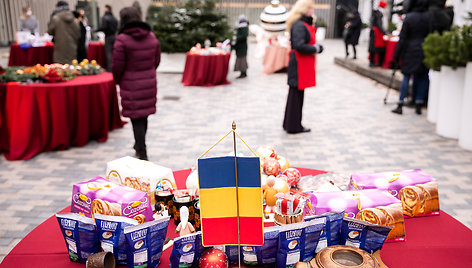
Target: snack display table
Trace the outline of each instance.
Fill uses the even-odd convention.
[[[107,57],[105,47],[103,43],[96,41],[89,43],[87,51],[87,57],[89,61],[96,60],[97,62],[102,68],[107,69]]]
[[[266,74],[274,73],[288,67],[289,59],[290,48],[285,47],[278,45],[270,45],[272,46],[267,46],[265,52],[263,60],[264,72]]]
[[[469,267],[470,257],[472,253],[472,231],[442,210],[439,216],[426,217],[405,219],[407,238],[406,242],[396,242],[384,244],[381,255],[383,261],[389,268],[418,267]],[[8,254],[0,265],[0,267],[85,267],[85,265],[69,261],[68,253],[55,216],[54,215],[32,231]],[[189,169],[173,172],[178,189],[185,188],[185,181],[190,171]],[[172,248],[168,248],[162,255],[160,267],[169,267],[169,260]],[[324,171],[300,168],[302,176],[320,174]],[[172,219],[168,228],[167,237],[174,238],[177,236],[174,231],[176,227]],[[61,212],[71,211],[69,207]]]
[[[385,39],[385,54],[384,61],[382,67],[383,69],[387,69],[391,68],[392,65],[391,65],[394,60],[394,54],[397,43],[398,45],[398,40],[387,39],[386,41]]]
[[[187,53],[185,67],[182,79],[182,83],[186,86],[213,86],[231,83],[227,80],[228,68],[229,62],[231,54],[230,53],[218,55],[196,55]]]
[[[44,65],[45,64],[49,64],[53,63],[53,57],[54,47],[52,43],[48,43],[44,46],[36,47],[30,47],[26,49],[21,48],[19,44],[13,43],[10,47],[9,61],[8,66],[32,66],[38,64]]]
[[[65,149],[71,146],[83,146],[90,140],[96,140],[100,142],[106,141],[110,130],[122,127],[124,123],[121,119],[119,109],[116,86],[111,73],[102,73],[98,75],[80,76],[67,82],[53,83],[38,83],[28,84],[10,83],[0,86],[0,134],[0,152],[3,152],[7,160],[24,160],[29,159],[42,152]]]

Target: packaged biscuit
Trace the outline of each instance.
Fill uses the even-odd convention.
[[[134,226],[139,224],[136,220],[120,216],[110,216],[106,215],[96,214],[95,217],[95,221],[101,246],[104,251],[113,253],[117,261],[117,265],[126,265],[126,238],[123,232],[125,227]]]
[[[225,253],[228,259],[228,263],[231,264],[238,264],[239,257],[238,256],[238,246],[234,245],[223,245],[221,246],[214,246],[214,248],[218,249]]]
[[[126,227],[124,231],[127,242],[127,267],[133,268],[140,267],[156,267],[159,265],[167,230],[170,216],[136,226]]]
[[[339,245],[340,241],[340,237],[341,227],[344,216],[344,211],[340,212],[328,212],[321,215],[306,217],[304,221],[309,221],[320,218],[325,218],[325,224],[322,231],[320,238],[315,251],[317,253],[323,249],[329,246],[335,245]]]
[[[201,255],[205,249],[202,244],[201,238],[201,232],[194,233],[178,237],[174,241],[172,252],[170,258],[170,264],[171,268],[182,268],[191,267],[198,264],[199,259]]]
[[[91,255],[100,251],[100,246],[93,219],[91,219],[81,215],[73,213],[58,213],[56,216],[68,250],[69,256],[71,261],[82,263],[86,263],[87,258]]]
[[[356,247],[364,250],[372,254],[374,252],[381,249],[392,227],[372,224],[368,222],[360,220],[345,217],[343,220],[341,232],[341,245],[346,245]]]
[[[116,183],[124,185],[147,193],[152,206],[153,208],[156,201],[155,200],[155,191],[166,190],[173,190],[177,189],[172,170],[169,168],[158,165],[148,161],[137,159],[133,157],[127,156],[108,162],[107,165],[106,178]]]
[[[327,218],[323,217],[322,218],[314,219],[310,221],[306,222],[305,231],[305,235],[304,248],[303,252],[302,261],[307,262],[311,260],[314,257],[315,253],[315,249],[316,249],[319,242],[321,233],[325,224],[326,219]]]
[[[305,234],[305,230],[306,222],[297,223],[281,226],[279,236],[278,250],[276,263],[276,267],[279,268],[294,267],[296,263],[300,261],[302,256],[304,256]]]
[[[280,227],[276,226],[264,228],[264,244],[261,246],[242,246],[242,254],[243,262],[248,265],[271,266],[271,267],[275,266],[276,262],[278,246],[279,238],[279,231]]]
[[[96,214],[115,216],[123,216],[137,220],[140,223],[153,220],[153,212],[147,194],[137,190],[114,183],[101,177],[97,177],[86,182],[77,183],[73,185],[73,190],[71,206],[71,211],[88,217],[92,217]]]

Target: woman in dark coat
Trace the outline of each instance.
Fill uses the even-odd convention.
[[[362,27],[362,21],[360,17],[360,15],[358,11],[353,11],[355,12],[349,14],[349,19],[345,26],[347,32],[345,37],[344,39],[345,43],[346,57],[350,56],[349,55],[348,49],[348,45],[352,45],[354,54],[353,58],[356,59],[356,46],[358,43],[359,38]]]
[[[141,21],[141,16],[137,9],[133,7],[125,7],[120,12],[120,29],[119,34],[116,38],[113,51],[112,71],[115,81],[119,84],[123,116],[131,118],[135,140],[134,148],[136,152],[136,156],[141,159],[147,160],[147,154],[145,140],[148,122],[147,117],[156,112],[157,90],[157,86],[156,69],[159,65],[161,52],[159,43],[148,24]]]
[[[401,70],[404,76],[400,89],[400,96],[397,108],[391,111],[398,114],[402,114],[402,108],[404,100],[408,93],[409,83],[410,77],[413,76],[413,90],[415,93],[416,114],[421,114],[421,107],[423,106],[429,85],[428,68],[423,64],[424,56],[422,45],[424,40],[431,30],[431,17],[428,11],[428,0],[416,0],[411,8],[412,11],[408,13],[404,19],[399,42],[396,47],[394,58],[397,63],[401,60]]]
[[[289,90],[286,107],[283,125],[284,130],[291,134],[307,132],[311,129],[303,127],[301,123],[302,119],[302,112],[304,96],[304,89],[310,87],[316,86],[315,69],[316,59],[314,54],[323,52],[323,46],[316,44],[315,33],[315,29],[313,25],[314,5],[313,0],[298,0],[292,8],[287,21],[287,29],[290,29],[291,43],[292,50],[290,54],[288,70],[288,80]]]
[[[236,43],[234,47],[236,51],[236,55],[237,57],[234,69],[234,71],[240,71],[241,73],[238,78],[245,78],[247,75],[248,64],[247,63],[247,51],[248,47],[247,43],[247,39],[249,32],[248,27],[249,23],[247,19],[244,15],[240,15],[236,24]]]

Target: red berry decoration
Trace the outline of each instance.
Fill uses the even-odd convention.
[[[199,267],[208,268],[227,268],[228,266],[228,259],[226,255],[222,251],[218,249],[212,248],[213,249],[209,249],[202,254],[199,261]]]
[[[288,178],[287,183],[292,187],[296,185],[297,185],[300,180],[301,176],[301,174],[299,170],[295,168],[288,168],[284,173]]]

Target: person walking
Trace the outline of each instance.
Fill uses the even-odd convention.
[[[54,54],[53,59],[55,63],[70,64],[77,56],[77,49],[78,41],[80,37],[81,33],[79,22],[75,18],[74,14],[69,10],[68,3],[63,1],[59,1],[57,5],[58,5],[56,10],[60,10],[53,16],[48,26],[48,33],[54,37]]]
[[[291,9],[286,23],[289,30],[290,30],[291,44],[292,49],[290,53],[288,71],[288,82],[289,88],[283,124],[283,128],[288,134],[293,134],[305,132],[309,132],[310,128],[306,128],[301,124],[302,118],[302,112],[304,97],[304,90],[309,87],[314,87],[316,84],[315,69],[316,59],[315,54],[323,52],[323,45],[316,44],[315,33],[315,29],[313,25],[314,5],[313,0],[298,0]]]
[[[27,31],[31,33],[32,34],[39,34],[39,23],[35,16],[32,13],[32,11],[30,7],[24,7],[22,10],[22,14],[19,21],[20,27],[20,31]]]
[[[248,67],[247,60],[247,50],[248,48],[247,39],[249,32],[249,23],[245,15],[240,15],[236,24],[236,42],[234,48],[236,51],[236,56],[237,56],[235,64],[234,71],[240,71],[241,73],[238,78],[243,78],[247,77],[247,71]]]
[[[156,69],[159,65],[161,56],[160,44],[151,30],[151,26],[141,20],[141,15],[137,9],[133,7],[127,7],[120,10],[120,30],[114,44],[112,67],[112,71],[115,81],[120,87],[120,92],[122,108],[122,115],[131,119],[135,141],[134,148],[138,158],[144,160],[148,159],[145,140],[148,122],[148,116],[156,112],[157,92],[157,84]]]
[[[104,15],[101,20],[100,28],[96,30],[105,33],[105,47],[107,58],[107,71],[111,71],[113,49],[116,36],[117,26],[118,28],[118,22],[112,12],[112,9],[110,5],[105,5],[105,10]]]
[[[422,45],[425,38],[431,31],[431,16],[428,10],[428,0],[417,0],[412,3],[411,10],[404,19],[402,29],[400,33],[400,38],[395,50],[394,59],[397,64],[401,59],[401,70],[404,76],[403,80],[400,87],[400,95],[397,107],[391,112],[398,114],[402,114],[402,108],[404,103],[404,99],[408,93],[410,77],[413,77],[413,90],[415,93],[415,110],[418,115],[422,113],[421,109],[424,103],[429,86],[428,68],[423,64],[424,56]]]
[[[347,57],[349,56],[348,46],[352,44],[353,50],[353,59],[357,59],[356,52],[356,46],[358,43],[359,38],[362,27],[362,21],[360,15],[358,11],[353,11],[355,12],[350,13],[348,17],[348,21],[345,26],[346,31],[346,35],[344,39],[345,43],[346,58]]]

